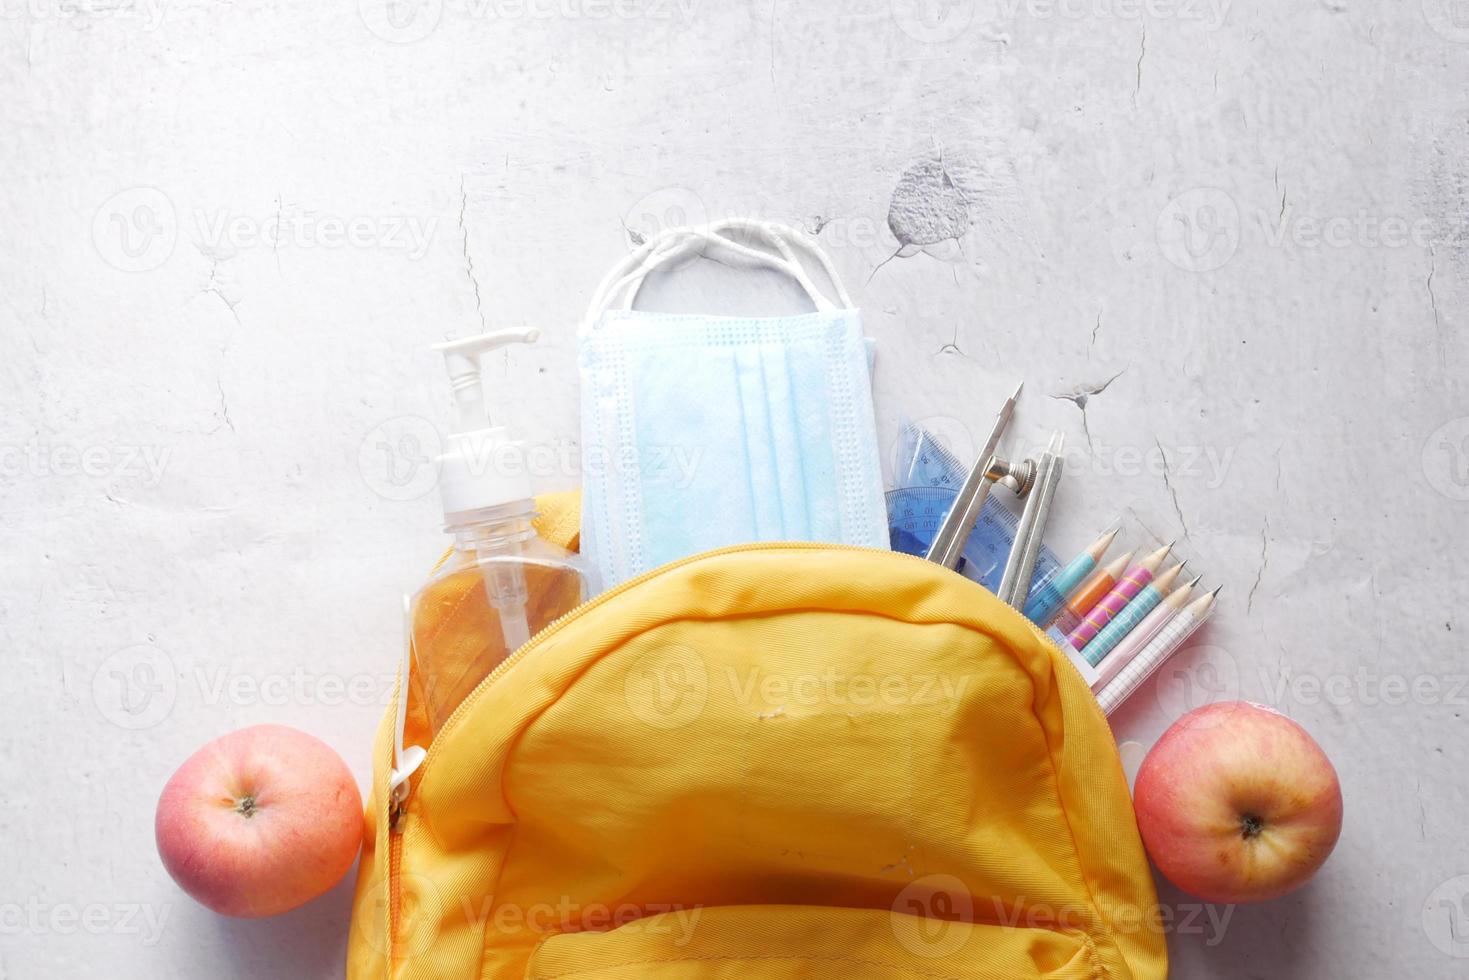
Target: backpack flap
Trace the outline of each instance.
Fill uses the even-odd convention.
[[[364,854],[348,975],[378,978],[704,976],[731,962],[742,976],[1112,977],[1158,980],[1167,973],[1151,878],[1110,730],[1084,683],[1061,653],[1023,618],[981,587],[935,564],[884,551],[782,543],[727,549],[669,565],[599,597],[533,639],[479,687],[440,732],[416,774],[396,832],[379,813],[374,846]]]

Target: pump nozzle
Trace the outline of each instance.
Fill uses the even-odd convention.
[[[532,493],[521,444],[513,440],[503,420],[491,421],[481,381],[482,355],[514,343],[534,343],[539,337],[538,329],[520,329],[492,332],[437,344],[432,349],[444,355],[456,416],[440,462],[439,487],[447,519],[452,515],[523,501],[529,506]]]
[[[514,343],[535,343],[539,336],[539,329],[527,329],[497,331],[437,344],[432,349],[443,354],[456,412],[455,431],[461,432],[470,431],[492,425],[481,387],[482,355]]]

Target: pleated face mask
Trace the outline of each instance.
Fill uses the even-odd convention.
[[[595,296],[580,336],[584,492],[582,546],[607,588],[670,561],[718,547],[759,541],[815,541],[886,547],[888,539],[866,345],[859,320],[824,253],[796,231],[765,224],[726,222],[697,229],[673,229],[647,243],[610,273]],[[736,317],[639,312],[631,308],[646,275],[697,250],[706,250],[724,261],[773,268],[793,277],[816,306],[813,313],[782,317]],[[828,298],[810,279],[797,252],[816,260],[831,282],[837,301]],[[730,230],[772,247],[775,253],[731,240]]]

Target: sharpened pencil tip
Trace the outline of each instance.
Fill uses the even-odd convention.
[[[1113,529],[1100,537],[1094,542],[1089,550],[1091,557],[1094,562],[1100,561],[1110,548],[1119,532],[1119,529]]]

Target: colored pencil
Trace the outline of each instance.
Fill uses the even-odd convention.
[[[1194,629],[1210,616],[1219,588],[1186,605],[1164,628],[1096,697],[1104,712],[1109,714],[1129,697],[1160,667],[1179,649]]]
[[[1185,564],[1179,562],[1149,582],[1113,617],[1081,651],[1088,663],[1095,667],[1135,628],[1157,607],[1172,589]]]
[[[1041,628],[1049,626],[1066,602],[1069,595],[1080,587],[1094,570],[1119,532],[1114,529],[1100,537],[1055,575],[1035,588],[1026,602],[1024,615]]]
[[[1093,685],[1094,690],[1101,690],[1146,647],[1189,600],[1200,579],[1196,577],[1191,581],[1180,585],[1165,596],[1162,602],[1102,660],[1097,679]]]
[[[1151,582],[1158,569],[1173,547],[1171,542],[1130,568],[1126,572],[1107,595],[1103,596],[1069,635],[1068,640],[1076,650],[1082,650],[1092,641],[1100,630]]]
[[[1055,624],[1063,634],[1070,634],[1097,603],[1114,588],[1118,580],[1130,565],[1136,553],[1135,550],[1120,556],[1102,569],[1095,572],[1075,592],[1067,602]]]

